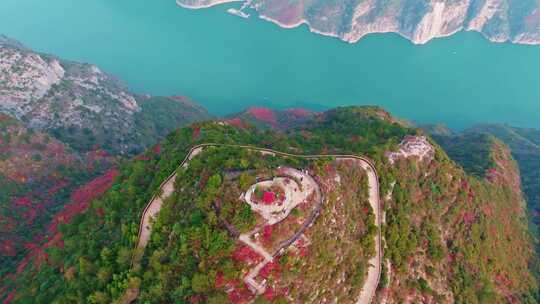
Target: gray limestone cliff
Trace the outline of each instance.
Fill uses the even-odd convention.
[[[448,36],[460,31],[478,31],[492,42],[509,42],[521,44],[540,44],[540,2],[533,0],[370,0],[297,0],[293,1],[275,0],[249,0],[245,1],[231,0],[177,0],[178,5],[189,8],[203,8],[227,2],[243,2],[243,8],[253,8],[258,12],[261,18],[274,22],[283,27],[290,28],[306,24],[312,32],[335,37],[354,44],[367,34],[392,32],[397,33],[417,44],[423,44],[434,38]]]

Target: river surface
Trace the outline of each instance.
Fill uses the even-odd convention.
[[[457,129],[479,122],[503,122],[519,126],[540,127],[540,47],[490,43],[477,33],[462,33],[449,38],[439,39],[422,46],[416,46],[395,34],[373,34],[353,45],[311,33],[304,26],[290,31],[254,17],[245,19],[225,13],[227,8],[240,6],[233,4],[195,11],[180,8],[171,0],[47,0],[3,0],[0,4],[0,32],[37,50],[54,54],[63,58],[93,63],[122,79],[134,92],[158,95],[187,95],[216,114],[232,113],[252,104],[282,108],[291,107],[307,107],[317,110],[343,105],[377,104],[384,107],[400,117],[419,122],[443,122]]]

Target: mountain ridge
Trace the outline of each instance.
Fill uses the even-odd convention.
[[[476,0],[438,1],[404,0],[389,2],[381,0],[359,1],[344,0],[331,2],[320,0],[311,1],[303,0],[292,3],[279,0],[176,0],[177,4],[185,8],[196,9],[206,8],[225,3],[242,2],[242,8],[228,11],[249,18],[249,12],[245,12],[248,7],[258,12],[260,18],[273,22],[284,28],[294,28],[305,24],[314,33],[335,37],[347,42],[355,43],[368,34],[394,32],[416,44],[424,44],[435,38],[450,36],[459,31],[474,31],[479,32],[492,42],[508,42],[533,45],[540,44],[540,17],[539,4],[532,0],[519,1],[501,0]]]
[[[0,41],[0,111],[24,122],[30,128],[51,133],[61,140],[80,150],[91,151],[95,145],[115,154],[133,155],[139,153],[146,147],[176,128],[195,121],[208,119],[212,117],[205,109],[183,98],[144,96],[132,93],[116,78],[102,71],[94,65],[63,60],[50,55],[33,52],[15,41],[4,37]],[[167,108],[161,111],[163,118],[159,119],[150,113]]]
[[[540,167],[540,132],[537,130],[512,127],[504,124],[481,124],[470,128],[458,133],[454,132],[437,132],[431,127],[423,127],[426,132],[432,135],[438,143],[447,149],[453,145],[460,145],[467,142],[467,138],[474,137],[485,138],[486,135],[495,137],[506,144],[510,149],[513,156],[518,163],[521,173],[523,187],[527,198],[533,221],[536,225],[540,225],[540,177],[538,174]],[[463,157],[454,153],[450,149],[449,154],[459,161]],[[463,150],[461,154],[466,153],[471,151]],[[468,165],[464,164],[465,168]]]
[[[330,110],[292,129],[278,132],[253,128],[244,129],[219,120],[194,124],[171,133],[160,145],[160,149],[152,149],[123,168],[116,182],[106,194],[93,202],[87,212],[76,217],[73,222],[61,225],[64,247],[46,250],[51,258],[38,269],[29,268],[16,279],[20,284],[11,298],[16,303],[31,299],[37,303],[64,300],[110,303],[122,297],[124,290],[137,289],[140,302],[167,302],[173,299],[214,303],[241,302],[254,297],[251,292],[235,282],[243,277],[235,270],[256,258],[220,225],[220,218],[246,231],[253,225],[251,213],[239,213],[227,204],[239,204],[238,194],[256,180],[253,170],[260,170],[264,181],[269,169],[283,165],[304,168],[321,179],[319,184],[328,186],[340,180],[344,183],[336,195],[352,188],[345,178],[352,167],[326,162],[305,163],[294,160],[276,159],[269,155],[256,155],[232,149],[211,149],[190,160],[190,165],[178,170],[174,191],[153,223],[153,231],[139,267],[130,270],[130,257],[136,241],[141,212],[163,181],[171,174],[194,145],[211,142],[260,146],[293,153],[367,154],[372,158],[379,174],[385,217],[383,233],[385,257],[381,282],[375,301],[388,303],[430,301],[441,303],[476,303],[485,301],[516,303],[530,300],[536,282],[528,268],[534,255],[527,233],[523,199],[514,182],[518,172],[507,149],[500,145],[488,154],[493,158],[485,178],[469,176],[447,156],[443,150],[418,130],[394,122],[379,108],[348,107]],[[302,268],[302,256],[292,255],[263,272],[273,289],[259,300],[279,303],[287,296],[313,295],[313,290],[305,290],[300,287],[328,269],[322,265],[333,264],[333,260],[317,259],[319,247],[308,246],[303,254],[315,268]],[[314,229],[320,233],[347,230],[330,228],[332,223],[316,219]],[[333,250],[320,252],[341,252],[345,260],[358,261],[340,246]],[[368,252],[374,244],[363,238],[358,252]],[[315,235],[307,233],[308,243],[329,246],[328,242],[318,243]],[[321,288],[322,295],[329,295],[340,290]],[[307,277],[290,280],[296,273],[305,273]],[[284,281],[297,287],[283,290]],[[303,271],[290,273],[284,265]],[[207,241],[205,231],[213,231]],[[355,215],[364,216],[361,208]]]

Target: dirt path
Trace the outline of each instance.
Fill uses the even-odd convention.
[[[376,255],[368,262],[371,266],[368,271],[368,277],[357,301],[357,304],[369,304],[373,299],[380,280],[382,260],[381,237],[380,227],[381,219],[379,184],[376,169],[370,160],[364,157],[353,155],[298,155],[276,151],[268,149],[242,145],[233,145],[208,143],[199,145],[192,148],[188,153],[186,157],[179,167],[183,167],[187,166],[188,162],[201,152],[205,147],[232,147],[249,149],[265,153],[271,153],[274,155],[293,157],[299,157],[307,159],[334,158],[338,160],[352,159],[359,162],[361,166],[365,169],[368,176],[369,188],[369,201],[376,218],[375,223],[378,229],[376,237]],[[161,195],[155,195],[144,210],[141,219],[139,230],[139,235],[137,245],[133,259],[132,264],[138,263],[150,238],[151,232],[151,221],[159,212],[164,200],[172,194],[174,190],[174,182],[176,178],[176,171],[163,182],[159,189],[163,189]],[[266,255],[262,255],[267,259]]]

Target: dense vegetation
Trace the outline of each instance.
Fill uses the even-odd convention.
[[[433,136],[436,141],[441,145],[449,156],[463,167],[467,173],[479,177],[484,177],[488,169],[493,167],[494,163],[491,154],[491,149],[492,143],[495,139],[494,137],[486,134],[465,134],[458,136]]]
[[[425,128],[434,138],[448,153],[450,157],[462,165],[467,171],[482,176],[485,171],[477,165],[486,162],[475,163],[474,158],[478,158],[478,155],[485,155],[489,147],[488,143],[492,141],[494,137],[504,142],[511,150],[512,155],[518,163],[520,171],[523,190],[527,199],[527,203],[534,223],[540,226],[540,131],[532,129],[527,129],[511,127],[506,125],[495,124],[491,125],[479,125],[466,130],[460,134],[455,134],[451,131],[442,127],[435,128],[432,126]]]
[[[99,153],[83,154],[78,153],[49,135],[27,129],[17,120],[0,114],[0,254],[2,258],[0,262],[0,278],[14,270],[17,264],[30,249],[37,245],[48,235],[49,223],[55,214],[62,209],[63,203],[68,201],[73,191],[89,180],[103,173],[106,168],[110,166],[114,159],[104,154]]]
[[[0,253],[3,257],[0,262],[0,276],[13,273],[22,259],[37,246],[43,243],[46,238],[51,235],[50,226],[52,220],[65,204],[73,203],[72,195],[77,189],[101,174],[118,162],[120,158],[114,153],[130,147],[129,154],[133,155],[154,144],[174,129],[194,121],[208,119],[209,115],[205,110],[183,98],[156,98],[141,100],[141,111],[135,114],[135,124],[138,131],[136,138],[128,137],[121,140],[110,136],[111,132],[104,124],[99,130],[75,127],[57,128],[48,133],[25,127],[24,123],[8,116],[0,115]]]
[[[521,194],[510,181],[518,175],[504,148],[490,152],[492,179],[469,177],[437,146],[434,159],[420,162],[414,159],[404,159],[391,166],[384,153],[396,150],[402,138],[417,131],[393,122],[385,112],[376,108],[339,108],[325,113],[297,128],[284,132],[248,130],[212,122],[197,124],[170,134],[162,144],[122,168],[116,183],[104,196],[93,202],[89,210],[61,228],[64,245],[47,249],[49,263],[33,264],[9,284],[8,290],[17,289],[9,296],[17,303],[71,303],[75,302],[108,303],[125,295],[127,290],[141,289],[141,303],[164,303],[173,296],[178,303],[185,303],[186,295],[201,295],[200,302],[221,303],[228,301],[209,284],[217,270],[226,271],[231,267],[226,258],[232,245],[222,230],[217,230],[210,214],[201,213],[224,180],[213,172],[207,172],[208,182],[199,191],[199,195],[182,197],[177,193],[166,203],[168,207],[158,220],[160,232],[152,234],[152,241],[140,268],[131,269],[130,262],[137,235],[140,216],[145,205],[164,179],[175,170],[191,146],[204,142],[247,144],[300,154],[317,153],[350,153],[367,155],[374,160],[380,173],[381,195],[390,194],[384,202],[387,222],[384,227],[386,268],[378,295],[379,299],[390,295],[391,303],[408,299],[415,303],[426,297],[436,302],[475,303],[535,302],[531,295],[538,286],[528,267],[535,262],[531,244],[527,234]],[[223,164],[223,155],[217,154],[208,160],[218,166],[240,166],[234,162]],[[239,214],[238,222],[249,221],[249,215]],[[195,186],[204,174],[188,180]],[[197,242],[199,247],[186,246]],[[200,268],[208,271],[198,275]],[[188,172],[196,173],[196,166]]]
[[[244,245],[231,236],[237,232],[248,232],[262,219],[251,210],[247,204],[239,202],[238,197],[257,179],[267,179],[274,176],[273,170],[283,165],[299,168],[310,168],[320,179],[332,166],[331,162],[307,162],[301,159],[264,156],[245,150],[234,148],[220,148],[207,151],[191,161],[188,168],[179,172],[176,182],[180,190],[167,201],[156,222],[151,242],[145,253],[141,271],[129,274],[133,283],[140,281],[140,302],[170,302],[181,300],[188,302],[198,299],[212,303],[221,303],[227,298],[239,301],[252,299],[253,295],[244,287],[243,278],[253,258]],[[351,198],[339,207],[344,212],[334,214],[332,204],[339,202],[338,196],[347,193],[341,189],[334,192],[327,190],[332,197],[314,227],[305,234],[310,244],[295,251],[288,251],[275,262],[264,267],[261,275],[273,286],[261,299],[286,302],[284,295],[307,303],[314,289],[325,283],[328,291],[309,301],[315,303],[326,297],[342,297],[341,302],[349,302],[353,296],[347,292],[341,293],[327,282],[327,277],[337,277],[354,270],[349,279],[340,283],[343,290],[347,285],[354,292],[358,292],[367,268],[367,259],[374,251],[373,234],[375,230],[368,223],[368,214],[360,211],[369,207],[364,192],[358,190],[360,185],[367,191],[361,177],[353,173],[352,177],[346,181],[348,175],[344,173],[343,188],[351,189]],[[300,207],[282,223],[265,227],[261,238],[263,246],[276,251],[276,246],[293,235],[299,227],[297,222],[309,215],[310,208]],[[343,231],[343,227],[350,227],[349,233],[334,239],[332,233]],[[336,166],[337,172],[354,171],[354,167]],[[334,215],[341,225],[331,226],[330,221]],[[224,222],[228,223],[228,229],[224,229]]]
[[[177,128],[185,126],[191,123],[210,119],[211,117],[206,110],[182,97],[176,99],[172,97],[156,97],[144,98],[140,97],[139,102],[141,110],[135,113],[133,119],[126,114],[124,119],[133,121],[133,125],[128,125],[124,122],[119,124],[124,124],[124,129],[120,130],[111,129],[108,125],[107,118],[99,117],[93,118],[100,123],[92,127],[81,127],[74,125],[64,125],[53,128],[49,131],[53,136],[70,145],[75,149],[81,151],[91,151],[99,147],[113,154],[126,154],[130,156],[140,153]],[[101,98],[108,100],[102,96],[91,96],[95,98]],[[121,116],[114,119],[122,120]]]

